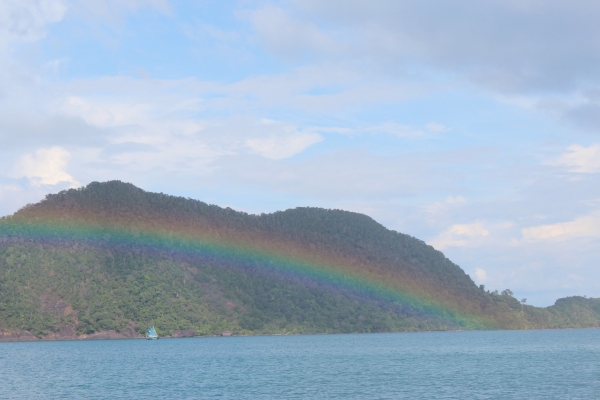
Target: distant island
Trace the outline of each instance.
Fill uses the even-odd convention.
[[[461,330],[575,328],[600,326],[600,299],[572,297],[557,300],[552,307],[538,308],[518,302],[510,290],[490,292],[479,286],[458,266],[421,240],[387,229],[363,214],[316,208],[298,208],[269,214],[253,215],[185,198],[146,192],[128,183],[110,181],[48,195],[43,201],[23,207],[13,215],[0,218],[0,340],[75,339],[142,337],[149,325],[154,325],[160,337],[230,335],[389,332]]]

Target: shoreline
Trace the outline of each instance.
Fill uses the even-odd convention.
[[[552,328],[520,329],[504,329],[482,330],[451,330],[429,331],[411,331],[383,332],[323,333],[300,333],[256,334],[209,335],[197,336],[163,336],[159,339],[194,339],[209,338],[232,337],[257,337],[280,336],[300,336],[323,335],[355,335],[386,334],[398,334],[402,333],[406,334],[419,333],[460,332],[473,332],[520,331],[553,331],[576,330],[600,329],[600,327],[584,327],[580,328]],[[55,335],[51,335],[43,338],[39,338],[27,331],[13,331],[9,333],[0,329],[0,343],[23,342],[44,342],[67,341],[117,340],[146,340],[145,336],[126,336],[115,331],[102,331],[87,335],[59,337]]]

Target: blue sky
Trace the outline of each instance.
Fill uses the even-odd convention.
[[[479,1],[377,0],[227,1],[103,0],[8,0],[0,3],[0,214],[7,215],[51,192],[116,178],[149,190],[184,196],[253,213],[269,212],[299,206],[338,208],[367,214],[387,227],[420,238],[446,254],[476,281],[493,290],[509,288],[533,305],[551,305],[556,298],[572,295],[600,296],[600,52],[598,48],[600,3],[589,1],[564,2],[531,0]]]

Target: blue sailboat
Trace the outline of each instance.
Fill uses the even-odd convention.
[[[155,340],[159,339],[159,338],[153,325],[150,327],[149,327],[146,335],[146,339],[149,340]]]

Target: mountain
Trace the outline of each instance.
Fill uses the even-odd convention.
[[[298,208],[270,214],[252,215],[190,199],[146,192],[128,183],[112,181],[51,194],[38,204],[28,205],[11,216],[0,218],[0,339],[131,337],[140,336],[151,323],[162,336],[216,335],[228,330],[234,334],[266,334],[411,331],[471,329],[511,329],[593,327],[600,326],[600,299],[575,297],[558,300],[553,307],[537,308],[519,303],[509,290],[491,293],[476,285],[462,269],[423,241],[388,229],[367,216],[346,211],[315,208]]]

